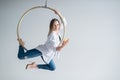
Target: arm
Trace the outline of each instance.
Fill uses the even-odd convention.
[[[68,44],[69,40],[70,39],[67,39],[63,41],[62,45],[57,47],[56,49],[57,51],[61,51],[62,47],[63,48]]]
[[[65,18],[59,11],[55,10],[54,9],[55,14],[56,14],[60,17],[61,21],[62,19],[65,24],[66,27],[67,23],[67,22]]]
[[[65,19],[64,18],[60,12],[56,10],[54,10],[55,14],[57,14],[61,19]]]
[[[57,14],[60,18],[61,19],[62,19],[66,27],[67,24],[67,20],[66,22],[65,16],[64,18],[61,13],[59,11],[55,10],[54,9],[55,14]],[[69,41],[69,39],[65,39],[62,44],[62,45],[57,47],[56,49],[57,51],[61,51],[61,49],[65,47]]]

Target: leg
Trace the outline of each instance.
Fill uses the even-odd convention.
[[[33,62],[34,63],[28,64],[27,63],[26,69],[29,68],[35,68],[48,70],[53,71],[55,70],[55,65],[52,59],[49,64],[40,64],[38,65]]]
[[[26,59],[24,57],[25,53],[24,49],[21,45],[19,46],[18,57],[20,59]]]
[[[55,64],[53,60],[51,60],[49,64],[44,64],[38,65],[36,66],[40,69],[44,69],[52,71],[54,71],[56,67],[55,68]]]
[[[18,57],[20,59],[32,58],[35,57],[43,55],[42,54],[41,52],[35,49],[32,49],[25,52],[23,47],[21,46],[19,46]]]

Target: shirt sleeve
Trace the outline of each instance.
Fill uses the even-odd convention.
[[[48,39],[46,45],[48,50],[54,50],[52,51],[56,52],[56,46],[57,48],[56,43],[55,33],[53,31],[48,37]]]
[[[55,47],[55,37],[53,32],[49,35],[48,40],[48,42],[49,46],[54,47]]]
[[[50,46],[48,47],[51,47],[55,53],[55,55],[53,56],[55,56],[59,59],[60,58],[60,54],[59,51],[56,50],[56,46],[57,47],[55,43],[56,43],[55,40],[55,35],[56,34],[52,33],[51,34],[49,37],[49,44]]]

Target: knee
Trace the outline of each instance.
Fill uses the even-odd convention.
[[[18,59],[22,60],[25,59],[24,56],[18,55],[18,57],[17,55]]]
[[[50,69],[51,71],[55,71],[56,69],[55,65],[54,67],[51,67]]]

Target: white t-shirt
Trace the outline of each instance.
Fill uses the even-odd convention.
[[[58,34],[55,33],[57,32],[52,31],[54,32],[51,32],[47,39],[47,41],[42,45],[37,46],[36,49],[42,52],[42,55],[45,62],[48,63],[52,60],[50,59],[54,59],[52,58],[57,54],[56,47],[58,47],[58,46],[60,42]]]
[[[48,63],[52,60],[50,59],[54,59],[53,58],[58,52],[56,50],[56,46],[57,48],[60,42],[60,40],[58,34],[57,35],[54,31],[52,32],[51,32],[47,39],[47,42],[46,40],[45,44],[37,46],[36,49],[40,51],[41,53],[42,51],[42,55],[45,62]],[[65,18],[63,18],[63,20],[65,24],[66,27],[67,23],[67,22]],[[63,23],[60,28],[61,31],[63,28]]]

